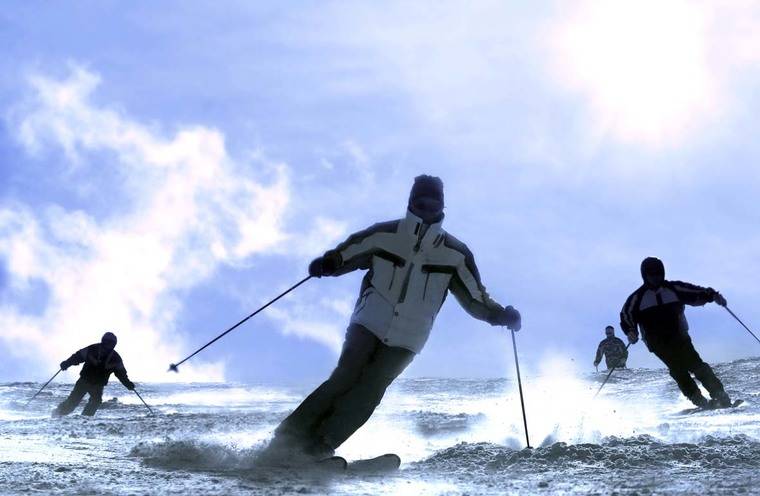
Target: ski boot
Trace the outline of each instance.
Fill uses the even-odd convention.
[[[702,392],[697,391],[697,392],[687,398],[697,407],[700,408],[711,408],[710,403],[701,393]]]
[[[709,400],[709,404],[708,408],[713,408],[711,409],[720,408],[727,408],[732,406],[731,399],[725,391],[721,391],[718,393]]]

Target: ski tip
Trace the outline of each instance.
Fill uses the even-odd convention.
[[[176,373],[180,372],[178,370],[178,365],[171,363],[168,369],[168,371],[171,371]]]

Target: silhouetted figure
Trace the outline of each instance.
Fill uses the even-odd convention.
[[[599,343],[594,362],[594,366],[597,367],[604,356],[607,369],[616,368],[625,368],[628,355],[628,351],[623,341],[614,336],[614,326],[607,326],[605,330],[606,338]]]
[[[648,257],[641,263],[641,275],[645,283],[626,299],[621,314],[621,328],[627,335],[631,343],[638,341],[638,328],[641,329],[643,339],[648,349],[664,362],[683,394],[699,407],[726,407],[731,405],[730,399],[711,367],[702,360],[693,345],[688,332],[688,324],[684,313],[685,305],[701,306],[709,302],[714,302],[722,306],[726,305],[726,299],[715,290],[679,281],[665,281],[665,269],[663,264],[658,258]],[[710,393],[711,398],[709,402],[704,398],[690,373],[694,375]]]
[[[85,395],[89,393],[89,399],[81,415],[93,416],[98,409],[102,402],[102,394],[112,372],[128,390],[135,390],[135,385],[129,379],[120,355],[114,350],[117,340],[116,336],[111,332],[107,332],[103,335],[100,343],[93,344],[76,352],[60,364],[61,369],[65,370],[72,365],[77,365],[84,362],[79,378],[69,396],[54,410],[53,415],[60,416],[69,414],[77,407]]]
[[[304,455],[314,459],[327,457],[367,421],[380,402],[387,388],[422,349],[428,338],[435,318],[450,290],[467,312],[477,319],[518,330],[521,325],[520,313],[510,306],[504,308],[490,298],[483,285],[472,254],[467,246],[442,229],[444,200],[442,180],[423,174],[414,179],[405,218],[376,224],[352,235],[345,241],[312,262],[308,271],[313,277],[338,276],[359,269],[368,271],[364,278],[336,368],[328,379],[305,399],[277,428],[267,452],[276,456]]]

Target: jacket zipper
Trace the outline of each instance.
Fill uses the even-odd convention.
[[[426,278],[423,293],[423,302],[426,298],[426,294],[430,275],[429,271],[426,275]]]
[[[414,268],[414,264],[412,263],[409,268],[406,274],[402,287],[400,295],[398,302],[400,303],[404,302],[406,295],[409,282],[411,274]]]
[[[415,264],[411,263],[409,269],[406,274],[402,287],[400,295],[398,302],[400,303],[404,301],[406,296],[408,286],[411,274]],[[416,243],[413,249],[415,253],[419,252],[422,239],[427,232],[427,230],[423,233],[421,229],[420,230],[421,225],[419,223],[414,234],[418,234],[418,238]]]
[[[393,268],[392,277],[389,285],[388,287],[389,291],[392,287],[395,279],[396,266],[394,263]]]

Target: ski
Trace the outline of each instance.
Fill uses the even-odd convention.
[[[395,454],[385,454],[380,456],[372,458],[356,460],[349,463],[346,469],[350,472],[359,473],[375,473],[392,472],[398,470],[402,461],[399,456]]]
[[[710,408],[698,407],[693,408],[685,409],[679,412],[678,415],[690,415],[702,412],[707,412],[711,411],[718,410],[732,409],[737,407],[744,403],[744,399],[738,399],[733,401],[731,405],[726,407],[714,407]]]
[[[340,472],[346,470],[348,463],[343,457],[337,456],[334,456],[320,460],[315,463],[315,467],[320,470]]]

